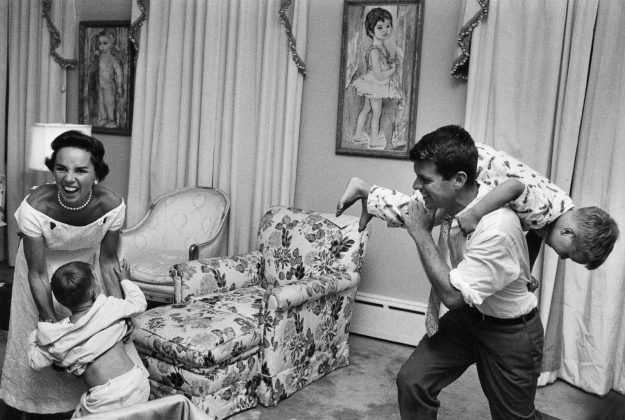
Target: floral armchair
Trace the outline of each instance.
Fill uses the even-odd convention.
[[[336,217],[332,215],[283,207],[273,207],[262,218],[258,235],[259,251],[228,258],[214,258],[179,264],[173,270],[174,286],[184,301],[192,301],[208,293],[223,292],[261,287],[264,293],[261,317],[262,326],[260,348],[261,380],[256,392],[259,400],[265,406],[273,405],[333,370],[349,364],[348,334],[353,306],[369,232],[358,232],[358,218],[351,216]]]
[[[349,364],[348,331],[368,234],[358,232],[358,219],[349,215],[337,218],[332,215],[283,207],[273,207],[262,218],[258,234],[259,250],[232,257],[215,257],[176,264],[172,270],[174,286],[181,299],[179,303],[156,307],[135,318],[135,344],[150,374],[152,398],[175,394],[183,394],[215,420],[255,406],[258,400],[265,405],[273,405],[332,370]]]

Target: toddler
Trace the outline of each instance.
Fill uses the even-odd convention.
[[[59,267],[52,276],[51,288],[56,300],[71,311],[71,316],[55,323],[39,322],[37,328],[30,334],[28,354],[31,367],[37,371],[53,364],[73,374],[81,377],[90,389],[83,394],[72,418],[77,418],[88,414],[112,410],[148,401],[150,391],[147,372],[142,366],[135,365],[128,355],[122,342],[127,330],[125,318],[132,317],[146,310],[147,303],[142,291],[129,280],[129,271],[127,263],[123,262],[121,270],[115,269],[126,299],[96,294],[95,272],[89,263],[74,261]]]

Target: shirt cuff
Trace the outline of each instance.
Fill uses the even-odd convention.
[[[452,269],[450,272],[450,282],[454,288],[458,289],[461,293],[465,302],[470,306],[481,305],[483,301],[483,299],[480,294],[473,290],[464,280],[461,273],[458,269]]]

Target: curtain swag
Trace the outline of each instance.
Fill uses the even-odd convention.
[[[281,0],[281,5],[279,10],[279,14],[281,23],[285,28],[286,33],[288,38],[288,44],[291,51],[292,58],[297,67],[299,72],[304,76],[306,76],[306,65],[298,54],[297,52],[296,41],[292,33],[291,24],[286,13],[291,4],[291,0]]]
[[[77,60],[73,59],[66,59],[60,56],[55,50],[61,45],[61,39],[59,31],[50,19],[51,0],[42,0],[42,15],[46,22],[50,35],[50,55],[63,69],[75,69],[77,66]]]
[[[148,16],[146,1],[144,0],[136,0],[137,7],[140,11],[140,15],[131,23],[128,34],[128,37],[132,43],[135,52],[134,57],[135,65],[138,58],[139,42],[136,35],[147,18]]]
[[[488,4],[489,0],[477,0],[480,7],[479,11],[461,27],[457,40],[457,45],[460,50],[460,55],[454,60],[451,72],[451,74],[454,78],[462,80],[468,80],[470,51],[471,45],[471,37],[474,30],[482,20],[486,19],[488,12]]]

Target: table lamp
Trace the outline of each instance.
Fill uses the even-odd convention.
[[[66,131],[75,130],[79,131],[87,135],[91,135],[92,126],[88,125],[83,125],[59,123],[34,123],[31,133],[31,140],[29,158],[29,168],[38,171],[49,171],[45,164],[45,159],[51,156],[53,152],[51,146],[52,141],[58,136]]]

